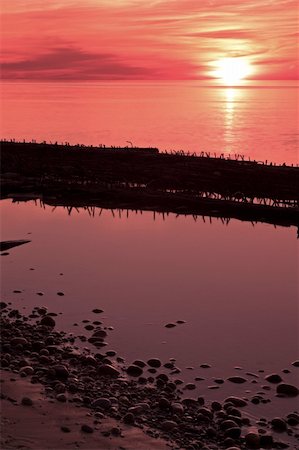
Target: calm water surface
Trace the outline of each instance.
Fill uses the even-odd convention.
[[[213,377],[233,375],[235,366],[243,367],[244,371],[257,372],[260,368],[271,374],[289,367],[293,373],[283,376],[286,380],[295,382],[295,370],[290,364],[298,355],[298,272],[295,228],[276,228],[269,225],[244,223],[233,220],[226,226],[214,219],[211,223],[170,215],[163,221],[162,216],[157,216],[154,222],[152,213],[121,215],[104,210],[99,217],[99,209],[93,219],[86,211],[74,212],[69,216],[64,208],[41,207],[32,202],[17,204],[6,200],[1,202],[3,240],[29,238],[32,242],[10,251],[10,255],[2,257],[2,297],[27,310],[37,305],[46,305],[50,310],[64,313],[58,319],[59,327],[76,333],[85,331],[82,322],[79,328],[73,326],[74,321],[79,323],[84,319],[96,320],[100,318],[91,313],[93,308],[103,308],[105,325],[114,327],[107,339],[109,345],[106,349],[114,349],[128,360],[157,356],[166,361],[171,357],[176,358],[178,366],[182,369],[182,378],[191,381],[198,375],[207,379],[201,382],[200,389],[213,384]],[[228,389],[239,390],[226,384],[217,391],[209,391],[209,398],[223,398]],[[182,319],[185,323],[172,329],[165,329],[164,324]],[[211,365],[212,369],[199,369],[200,364],[205,362]],[[57,291],[65,291],[65,297],[57,297]],[[14,289],[21,289],[23,294],[13,294]],[[36,295],[37,291],[45,292],[43,298]],[[251,391],[253,385],[249,384],[245,387]]]
[[[128,145],[126,141],[132,141],[134,145],[145,146],[151,145],[162,149],[182,149],[192,152],[206,151],[229,154],[240,153],[257,160],[293,163],[298,163],[298,88],[290,83],[281,87],[278,82],[269,82],[262,87],[256,87],[252,82],[249,87],[235,88],[211,87],[203,86],[196,82],[160,83],[139,82],[73,83],[12,83],[4,82],[1,94],[2,100],[1,137],[31,140],[32,139],[87,144]]]

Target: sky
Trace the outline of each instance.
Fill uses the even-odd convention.
[[[248,78],[259,80],[293,80],[299,78],[298,61],[298,0],[100,0],[2,0],[1,17],[2,79],[55,80],[188,80],[214,78],[215,64],[223,58],[237,58],[251,65],[251,72]]]

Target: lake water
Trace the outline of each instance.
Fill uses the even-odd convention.
[[[105,310],[100,319],[108,326],[113,326],[114,330],[109,332],[107,349],[114,349],[129,362],[137,358],[159,357],[165,362],[171,357],[175,357],[183,379],[191,381],[198,375],[206,379],[198,384],[201,393],[214,383],[213,378],[236,374],[235,366],[242,366],[244,375],[247,371],[260,374],[259,384],[254,385],[247,383],[245,389],[252,393],[262,389],[264,374],[290,369],[291,374],[283,374],[285,381],[296,382],[295,368],[290,365],[298,355],[298,272],[295,228],[276,228],[272,225],[243,223],[232,219],[227,227],[219,220],[204,223],[200,218],[195,222],[191,217],[157,216],[154,222],[152,213],[122,213],[96,210],[95,218],[83,210],[75,211],[69,216],[65,208],[42,207],[32,202],[16,204],[6,200],[1,202],[2,240],[28,238],[33,242],[11,250],[9,256],[2,256],[2,297],[28,312],[36,305],[45,305],[52,311],[64,313],[58,317],[58,327],[74,333],[87,333],[81,320],[96,320],[100,317],[90,312],[96,307]],[[244,386],[238,387],[226,383],[218,390],[209,390],[208,397],[222,399],[229,393],[244,393]],[[186,320],[186,322],[171,329],[164,328],[166,323]],[[284,400],[275,399],[271,409],[284,408]],[[203,362],[212,365],[210,369],[199,368]],[[65,297],[57,297],[57,291],[64,291]],[[14,289],[21,290],[21,294],[12,293]],[[42,297],[37,296],[38,291],[45,293]],[[80,327],[72,326],[76,321]]]
[[[128,145],[127,140],[138,146],[156,146],[162,150],[181,149],[192,152],[208,151],[219,154],[242,154],[253,159],[292,163],[298,163],[298,82],[284,82],[284,86],[274,81],[257,87],[252,81],[248,87],[230,88],[204,86],[196,82],[167,82],[153,83],[147,82],[39,83],[4,82],[2,87],[1,130],[1,138],[31,139],[85,144]]]
[[[226,226],[219,220],[208,220],[169,216],[164,220],[161,215],[127,213],[96,210],[95,218],[82,209],[69,215],[64,208],[41,207],[33,202],[19,204],[4,200],[1,204],[2,240],[31,239],[31,243],[11,250],[9,256],[1,256],[2,297],[28,312],[36,305],[45,305],[52,311],[64,313],[57,318],[58,327],[74,333],[87,333],[81,321],[99,319],[91,311],[96,307],[104,310],[100,320],[115,329],[108,334],[108,349],[114,349],[129,362],[137,358],[160,357],[164,362],[174,356],[184,381],[192,381],[199,376],[204,377],[194,395],[205,393],[210,398],[224,399],[230,393],[250,396],[262,389],[264,374],[290,369],[291,373],[283,375],[284,380],[294,383],[296,369],[291,364],[298,356],[298,270],[296,229],[249,223],[233,220]],[[298,127],[298,89],[293,86],[282,87],[269,84],[264,87],[237,88],[205,87],[195,83],[13,83],[4,82],[2,90],[2,138],[30,139],[87,144],[126,145],[128,140],[139,146],[156,146],[162,149],[183,149],[192,152],[206,151],[229,154],[239,153],[256,160],[297,163]],[[241,366],[243,375],[248,371],[259,374],[258,383],[253,384],[249,375],[245,387],[226,383],[217,390],[208,390],[216,378],[239,373],[234,366]],[[260,415],[288,411],[296,406],[296,399],[286,400],[274,398],[273,390],[263,392],[272,398],[271,404],[260,406]],[[179,320],[187,322],[170,329],[164,324]],[[203,362],[212,365],[210,369],[199,368]],[[57,291],[64,291],[64,297],[57,296]],[[12,293],[17,289],[21,294]]]

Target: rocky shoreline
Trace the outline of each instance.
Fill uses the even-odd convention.
[[[209,402],[204,397],[186,398],[186,391],[192,391],[193,387],[191,383],[184,385],[182,380],[175,378],[175,360],[164,363],[157,358],[152,358],[147,361],[139,360],[129,363],[112,351],[103,351],[110,331],[98,320],[86,326],[89,336],[77,336],[56,330],[55,313],[50,312],[44,307],[35,307],[29,317],[25,316],[5,302],[1,302],[1,340],[2,354],[1,361],[3,370],[23,379],[30,380],[30,384],[43,386],[46,397],[53,403],[69,405],[75,408],[86,408],[93,420],[88,422],[82,421],[76,425],[81,434],[100,435],[99,426],[108,417],[116,421],[116,425],[103,431],[105,437],[113,440],[122,436],[125,429],[132,427],[142,430],[147,436],[174,449],[209,449],[213,450],[225,448],[232,450],[244,449],[299,448],[294,442],[299,442],[299,413],[293,410],[285,417],[273,417],[270,421],[262,418],[254,425],[243,410],[249,400],[245,397],[228,397],[222,402],[215,401]],[[267,382],[276,386],[276,396],[291,397],[298,396],[299,392],[297,387],[284,383],[279,374],[272,374],[265,378]],[[29,409],[34,407],[34,399],[24,395],[20,401],[20,407]],[[87,341],[96,351],[76,345],[76,340]],[[228,381],[239,384],[243,382],[243,378],[238,375]],[[63,424],[59,431],[64,434],[73,431]],[[100,315],[102,311],[98,309],[93,311],[95,315]],[[294,361],[294,371],[299,365],[299,361]],[[2,392],[2,401],[8,400]],[[114,448],[128,448],[124,445]]]

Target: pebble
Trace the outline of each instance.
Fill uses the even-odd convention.
[[[62,292],[60,291],[56,293],[58,294],[56,295],[61,296],[62,296],[66,295]]]
[[[61,426],[61,428],[60,428],[62,432],[67,433],[71,432],[71,429],[69,427],[65,426]]]
[[[105,376],[118,377],[120,374],[119,370],[109,364],[104,364],[98,367],[98,374],[101,375]]]
[[[33,402],[31,398],[27,397],[23,397],[21,401],[21,404],[25,406],[32,406],[33,404]]]
[[[106,410],[110,409],[111,405],[111,401],[109,398],[103,397],[99,397],[101,398],[98,398],[91,403],[91,406],[94,408],[98,408],[98,407],[103,409]]]
[[[174,323],[168,323],[164,326],[167,328],[171,328],[176,327],[176,324]]]
[[[152,358],[147,361],[147,364],[152,367],[157,368],[161,367],[161,361],[157,358]]]
[[[292,365],[295,367],[299,367],[299,360],[295,360],[297,361],[292,362]]]
[[[20,337],[16,337],[14,338],[10,341],[12,346],[22,345],[23,346],[28,345],[28,342],[26,338]]]
[[[57,401],[62,402],[66,402],[67,400],[67,398],[65,394],[61,393],[56,396]]]
[[[40,321],[40,324],[43,325],[47,326],[52,327],[54,328],[56,324],[56,323],[52,316],[48,315],[44,315]]]
[[[211,368],[211,366],[209,364],[205,363],[204,363],[199,366],[202,368]]]
[[[142,375],[143,371],[143,369],[139,366],[133,364],[128,367],[126,371],[128,375],[132,376],[133,377],[138,377]]]
[[[123,422],[126,424],[130,425],[134,424],[135,420],[135,418],[133,414],[133,413],[128,412],[130,413],[125,414],[125,416],[123,418]]]
[[[281,376],[278,374],[272,374],[265,376],[265,380],[271,383],[277,384],[281,382],[282,380]]]
[[[98,314],[105,312],[101,309],[98,309],[96,308],[92,310],[93,313]]]
[[[81,431],[85,433],[93,433],[94,431],[94,429],[90,426],[86,424],[83,424],[81,427]]]
[[[170,431],[177,427],[177,423],[173,421],[169,420],[166,420],[161,423],[161,428],[166,431]]]
[[[282,419],[277,417],[271,420],[271,425],[274,430],[280,432],[286,431],[287,429],[287,423]]]
[[[54,366],[53,368],[55,372],[56,378],[60,379],[61,380],[66,380],[69,376],[69,372],[66,366],[62,365],[56,365],[58,366]]]
[[[225,403],[228,402],[232,403],[235,407],[243,407],[247,405],[247,402],[244,400],[238,397],[231,396],[225,399]]]
[[[298,388],[295,386],[289,384],[281,383],[282,384],[278,384],[276,390],[277,394],[282,394],[288,397],[294,397],[298,396],[299,392]]]
[[[251,432],[245,435],[245,441],[249,449],[260,449],[260,438],[259,434],[252,432]]]
[[[184,389],[188,390],[192,390],[196,389],[196,385],[192,383],[187,383],[184,388]]]
[[[229,377],[228,380],[229,381],[233,383],[240,384],[244,383],[248,380],[244,378],[239,376],[231,376],[233,377]]]
[[[20,369],[20,374],[24,376],[32,375],[34,372],[34,371],[33,367],[29,366],[25,366]]]

